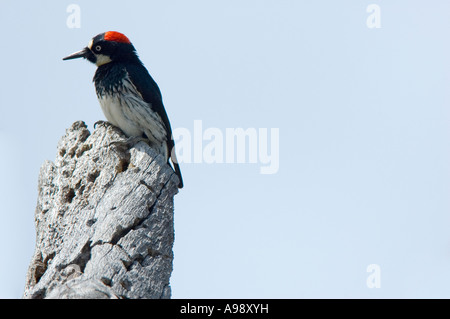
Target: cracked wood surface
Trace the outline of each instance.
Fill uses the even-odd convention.
[[[144,142],[139,142],[129,148],[123,143],[110,143],[114,141],[127,141],[122,132],[106,122],[101,123],[91,134],[84,123],[80,121],[73,124],[59,142],[55,162],[46,161],[41,168],[38,185],[39,195],[35,214],[36,232],[36,249],[28,270],[24,298],[170,298],[171,292],[169,281],[172,270],[174,233],[173,220],[173,197],[178,191],[178,180],[171,167]]]

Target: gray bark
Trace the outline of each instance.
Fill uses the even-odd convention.
[[[91,134],[84,123],[80,121],[73,124],[58,143],[56,162],[46,161],[41,168],[38,183],[38,200],[35,214],[36,232],[36,249],[28,270],[24,298],[170,298],[171,292],[169,281],[172,270],[174,233],[173,220],[173,198],[177,191],[178,179],[166,161],[144,142],[138,142],[130,147],[122,143],[110,143],[127,140],[122,131],[103,121]]]

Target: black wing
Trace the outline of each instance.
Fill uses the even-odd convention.
[[[130,80],[142,96],[145,102],[149,103],[153,111],[155,111],[161,118],[165,126],[167,139],[169,157],[171,158],[175,172],[178,176],[180,180],[179,188],[183,188],[183,183],[180,169],[174,152],[172,157],[172,151],[174,147],[174,142],[172,136],[171,126],[165,109],[162,100],[162,96],[159,88],[157,84],[143,65],[137,64],[126,64],[126,70],[130,76]]]
[[[128,73],[133,84],[137,89],[142,96],[145,102],[150,103],[152,110],[156,112],[161,118],[166,128],[167,136],[169,141],[171,138],[171,128],[169,120],[162,101],[162,96],[159,88],[157,84],[150,75],[145,67],[137,64],[130,64],[125,66]]]

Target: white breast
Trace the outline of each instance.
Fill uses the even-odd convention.
[[[118,127],[129,137],[146,135],[154,147],[167,158],[167,136],[165,127],[159,115],[151,109],[151,106],[144,101],[137,90],[128,78],[125,77],[122,88],[112,94],[105,94],[98,97],[102,110],[105,116],[110,123]]]
[[[128,119],[127,118],[124,113],[124,109],[122,101],[117,96],[117,94],[113,95],[105,95],[99,98],[99,102],[101,106],[103,112],[107,120],[112,124],[118,127],[129,137],[134,136],[141,136],[144,131],[133,121]]]

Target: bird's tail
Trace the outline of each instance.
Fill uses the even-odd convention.
[[[180,168],[178,163],[172,161],[174,168],[174,170],[179,179],[178,189],[179,188],[183,188],[183,182],[181,173]]]
[[[179,180],[178,188],[183,188],[183,181],[181,172],[176,155],[175,148],[173,144],[171,152],[171,159],[175,173],[178,176]]]

